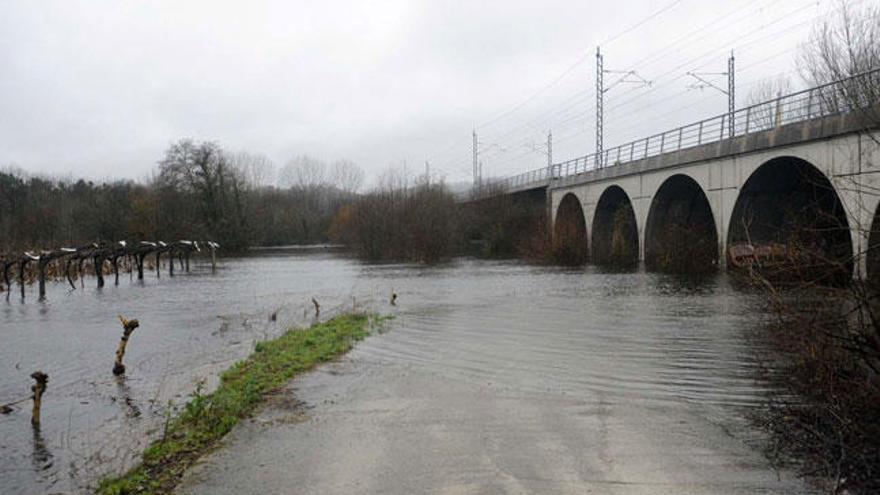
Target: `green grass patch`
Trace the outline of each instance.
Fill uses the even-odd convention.
[[[241,420],[250,416],[269,393],[287,383],[290,379],[322,362],[329,361],[350,350],[355,342],[365,338],[373,326],[389,318],[363,314],[346,314],[303,330],[293,329],[276,339],[258,343],[253,354],[246,359],[237,363],[223,373],[217,390],[205,395],[200,386],[178,416],[167,423],[162,439],[158,440],[144,450],[141,464],[122,476],[105,478],[100,482],[97,493],[103,495],[152,494],[171,493],[180,480],[183,473],[198,457],[207,452]]]

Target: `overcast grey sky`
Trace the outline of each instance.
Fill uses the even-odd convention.
[[[722,72],[731,49],[736,50],[740,101],[760,78],[785,74],[796,78],[792,57],[814,21],[833,6],[831,0],[754,0],[480,1],[245,1],[0,1],[0,165],[15,165],[31,172],[80,176],[140,178],[152,170],[170,141],[183,137],[215,140],[228,149],[264,153],[280,166],[293,155],[308,154],[324,160],[352,159],[372,175],[392,164],[406,162],[421,171],[429,158],[434,172],[452,181],[469,180],[471,128],[476,125],[487,150],[483,157],[487,175],[503,175],[541,166],[547,159],[529,148],[553,129],[556,161],[594,151],[595,47],[602,42],[607,69],[634,69],[653,82],[651,88],[620,85],[606,94],[606,147],[726,111],[726,96],[712,90],[688,90],[687,70]]]

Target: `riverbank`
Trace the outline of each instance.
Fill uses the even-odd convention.
[[[276,339],[258,343],[253,354],[245,360],[238,363],[222,374],[219,387],[211,394],[203,394],[200,386],[178,417],[167,421],[162,437],[144,450],[142,463],[120,477],[105,478],[99,485],[98,493],[107,495],[171,493],[186,469],[201,456],[216,446],[218,441],[241,420],[251,415],[270,393],[298,374],[348,351],[354,344],[368,335],[371,327],[383,320],[375,315],[359,314],[346,314],[304,330],[292,329]]]
[[[880,433],[876,420],[880,412],[880,342],[876,318],[877,288],[854,283],[841,288],[791,287],[770,294],[769,299],[778,317],[761,330],[767,336],[771,351],[765,358],[766,376],[781,393],[769,395],[766,407],[756,410],[755,423],[771,434],[773,439],[767,449],[769,458],[780,465],[792,466],[830,493],[872,494],[880,492]]]

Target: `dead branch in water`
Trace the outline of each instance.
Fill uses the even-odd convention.
[[[125,371],[125,367],[123,363],[123,359],[125,354],[127,344],[130,337],[134,330],[139,327],[139,323],[137,319],[128,320],[120,315],[119,317],[124,329],[119,345],[116,352],[116,358],[113,370],[113,375],[122,375]]]
[[[33,406],[31,422],[33,426],[38,427],[40,426],[41,418],[41,404],[42,396],[47,387],[48,380],[49,376],[41,371],[36,371],[30,375],[37,382],[32,386],[33,398]]]

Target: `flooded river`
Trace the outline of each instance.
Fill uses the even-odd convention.
[[[45,302],[39,302],[33,287],[23,303],[15,292],[0,303],[0,404],[28,396],[31,372],[40,368],[50,376],[39,434],[30,429],[29,402],[0,417],[0,494],[81,493],[102,474],[123,469],[136,460],[147,439],[159,436],[168,405],[183,402],[201,380],[213,387],[218,372],[251,352],[254,343],[311,320],[311,296],[321,302],[324,315],[354,306],[397,314],[386,332],[370,337],[342,360],[295,381],[293,394],[308,405],[310,420],[261,434],[248,424],[232,435],[229,448],[210,459],[185,490],[200,493],[247,492],[221,474],[230,473],[243,482],[259,482],[269,494],[295,482],[302,493],[452,492],[456,493],[802,493],[806,489],[788,474],[774,472],[757,448],[762,440],[744,417],[773,391],[757,377],[758,357],[766,344],[754,336],[764,308],[755,297],[735,290],[723,274],[697,283],[649,273],[609,273],[593,268],[565,270],[516,263],[464,259],[442,266],[366,265],[330,252],[286,251],[224,261],[216,274],[198,263],[191,273],[157,279],[151,273],[142,284],[123,276],[119,286],[96,290],[92,279],[76,292],[54,283]],[[126,353],[127,378],[116,381],[110,372],[121,329],[117,314],[141,320]],[[280,474],[269,469],[280,454],[290,465]],[[391,291],[399,295],[397,307],[387,303]],[[242,463],[242,451],[253,461]]]

